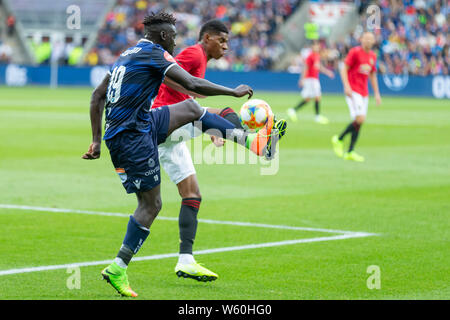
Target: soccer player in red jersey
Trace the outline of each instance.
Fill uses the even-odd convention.
[[[305,67],[299,80],[299,87],[303,87],[302,94],[303,99],[295,108],[291,108],[287,110],[288,115],[293,122],[297,121],[297,111],[312,99],[315,99],[315,112],[316,114],[315,121],[322,124],[330,123],[328,119],[320,114],[321,88],[319,80],[319,72],[326,74],[329,78],[334,78],[334,73],[323,66],[320,60],[320,42],[314,41],[312,46],[312,50],[305,60]]]
[[[370,80],[374,93],[377,106],[381,104],[381,98],[379,90],[376,72],[376,54],[371,50],[375,42],[375,37],[371,32],[365,32],[361,38],[361,45],[351,49],[346,57],[343,65],[340,69],[340,73],[343,85],[347,103],[349,108],[352,121],[340,135],[336,135],[332,137],[332,142],[333,148],[337,156],[342,157],[347,160],[351,160],[360,162],[364,162],[364,157],[356,153],[354,149],[361,127],[366,118],[368,107],[368,81]],[[344,152],[343,139],[347,134],[351,134],[351,141],[349,147],[348,152]]]
[[[174,140],[169,138],[163,143],[158,146],[160,162],[172,181],[177,185],[179,193],[182,199],[179,217],[179,232],[180,238],[179,259],[174,271],[177,275],[194,279],[200,281],[215,280],[218,276],[213,272],[198,264],[193,257],[193,244],[195,239],[197,226],[197,217],[201,201],[201,196],[194,166],[189,150],[186,145],[185,141],[179,141],[179,137],[188,138],[197,136],[203,133],[190,123],[178,129],[173,134]],[[204,78],[207,64],[210,59],[220,59],[228,48],[228,30],[224,23],[218,20],[207,21],[201,28],[198,43],[183,50],[175,57],[176,62],[189,73],[195,77]],[[152,107],[156,108],[175,104],[193,97],[201,97],[193,93],[190,93],[169,81],[162,85]],[[237,127],[242,129],[239,117],[231,108],[219,109],[208,108],[209,112],[218,114],[231,122]],[[220,138],[210,136],[216,146],[222,146],[225,142]]]

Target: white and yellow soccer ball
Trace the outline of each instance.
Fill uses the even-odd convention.
[[[269,119],[273,117],[273,113],[269,104],[263,100],[259,99],[251,99],[244,103],[241,108],[239,113],[240,119],[242,125],[245,129],[253,131],[257,131],[265,126]]]

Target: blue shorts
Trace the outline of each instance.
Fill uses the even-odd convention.
[[[163,143],[167,137],[170,117],[168,106],[158,108],[152,109],[150,113],[150,132],[142,132],[127,130],[120,132],[105,142],[110,152],[111,159],[115,168],[117,174],[118,174],[127,193],[145,192],[154,188],[160,184],[160,168],[158,150],[158,144]]]

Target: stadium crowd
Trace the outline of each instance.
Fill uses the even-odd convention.
[[[381,9],[382,23],[381,30],[377,33],[380,51],[380,68],[384,72],[398,74],[408,71],[411,75],[449,74],[450,60],[449,52],[450,36],[448,32],[448,26],[449,8],[446,0],[415,0],[391,1],[383,0],[378,2]]]
[[[98,32],[97,41],[95,45],[86,56],[85,65],[111,65],[124,49],[135,44],[143,35],[143,27],[141,23],[145,15],[164,9],[176,13],[178,32],[176,54],[185,47],[197,43],[200,25],[210,19],[221,19],[231,30],[229,49],[224,58],[209,63],[208,67],[223,70],[241,71],[270,69],[284,51],[275,31],[304,0],[207,0],[203,1],[191,0],[118,0],[115,6],[107,14],[105,22]],[[450,0],[388,0],[366,1],[360,0],[360,3],[375,4],[380,8],[381,23],[379,28],[374,29],[377,41],[374,49],[378,57],[378,68],[381,73],[424,75],[450,74],[450,56],[449,52],[450,36],[448,29]],[[326,65],[331,69],[337,69],[339,60],[347,53],[350,48],[358,44],[358,38],[367,26],[367,16],[364,10],[360,9],[360,23],[354,32],[341,41],[329,45],[323,40],[321,54]],[[77,47],[72,43],[65,43],[67,56],[64,63],[76,65],[82,54],[82,46]],[[11,60],[12,52],[7,43],[0,41],[0,63],[7,63]],[[293,60],[287,71],[300,72],[302,65],[302,56],[300,55]],[[14,22],[9,17],[2,27],[11,36]],[[48,63],[52,49],[46,48],[39,51],[45,52],[45,58],[38,59],[38,63]],[[50,45],[43,40],[42,47]]]
[[[414,75],[450,75],[450,56],[449,52],[450,36],[448,32],[448,22],[450,10],[447,0],[381,0],[372,2],[380,7],[381,19],[380,28],[375,28],[376,42],[374,49],[378,57],[378,68],[381,73],[396,74],[408,73]],[[367,27],[367,16],[362,12],[359,25],[354,32],[342,41],[329,45],[321,41],[322,48],[321,53],[322,57],[330,69],[337,69],[339,61],[344,57],[351,47],[358,45],[358,38]],[[290,68],[293,73],[301,69],[302,59],[301,55],[295,58]]]
[[[127,47],[134,44],[143,34],[143,26],[141,22],[146,14],[163,9],[177,13],[177,42],[178,50],[196,43],[198,39],[198,34],[201,24],[211,19],[221,19],[229,27],[233,35],[230,40],[228,53],[225,58],[210,67],[238,71],[267,69],[271,67],[272,57],[276,56],[278,48],[274,33],[278,25],[282,24],[300,2],[299,0],[227,0],[223,1],[213,0],[202,1],[190,0],[185,1],[167,0],[163,1],[129,0],[119,0],[117,4],[107,16],[106,22],[100,30],[96,47],[88,54],[88,64],[110,64]]]

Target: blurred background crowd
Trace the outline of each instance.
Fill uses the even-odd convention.
[[[376,37],[376,44],[373,49],[378,56],[377,66],[380,73],[399,74],[408,73],[414,75],[450,75],[450,57],[449,52],[450,36],[448,32],[449,14],[449,1],[435,0],[382,0],[371,2],[380,8],[381,17],[380,28],[372,30]],[[322,49],[321,54],[326,65],[331,69],[336,69],[341,58],[345,56],[351,47],[358,45],[358,40],[366,25],[366,16],[361,16],[359,25],[354,32],[341,41],[330,45],[323,40],[321,42]],[[303,58],[300,53],[289,68],[293,72],[298,72],[301,68]]]
[[[242,0],[172,1],[119,0],[114,9],[108,14],[105,24],[99,33],[97,46],[92,51],[93,56],[97,55],[99,62],[109,64],[127,47],[133,44],[143,36],[143,27],[140,23],[146,14],[164,9],[168,11],[176,12],[177,20],[177,51],[196,43],[198,39],[198,34],[201,24],[211,19],[221,19],[229,28],[231,34],[228,53],[221,61],[210,67],[237,71],[267,69],[271,68],[271,59],[277,47],[277,40],[274,35],[275,31],[295,9],[300,0],[254,0],[246,1]],[[94,58],[90,63],[94,63],[98,59]]]
[[[108,12],[104,23],[98,33],[96,43],[86,56],[84,63],[88,65],[111,65],[120,53],[137,42],[143,35],[143,26],[141,22],[146,14],[163,10],[176,13],[178,35],[176,53],[182,49],[197,42],[201,24],[211,19],[221,19],[231,30],[228,53],[220,61],[211,61],[208,67],[215,69],[241,71],[272,69],[274,60],[279,57],[281,50],[279,36],[276,31],[289,17],[302,2],[301,0],[213,0],[200,1],[194,0],[118,0],[112,9]],[[449,14],[449,0],[380,0],[368,2],[378,5],[381,14],[380,28],[374,29],[377,41],[374,49],[378,57],[378,68],[381,73],[398,74],[407,73],[417,75],[427,75],[450,74],[450,61],[449,50],[450,36],[448,32]],[[338,61],[348,52],[349,48],[358,44],[358,38],[365,28],[367,16],[361,15],[359,25],[354,32],[337,42],[330,44],[324,39],[321,40],[322,46],[321,54],[325,64],[331,69],[337,69]],[[300,54],[292,59],[288,72],[300,72],[304,56]],[[13,54],[6,44],[0,43],[0,62],[8,62]],[[14,16],[3,22],[3,27],[8,34],[14,32]],[[68,57],[74,45],[67,41],[65,51]],[[70,60],[66,57],[65,64]]]

